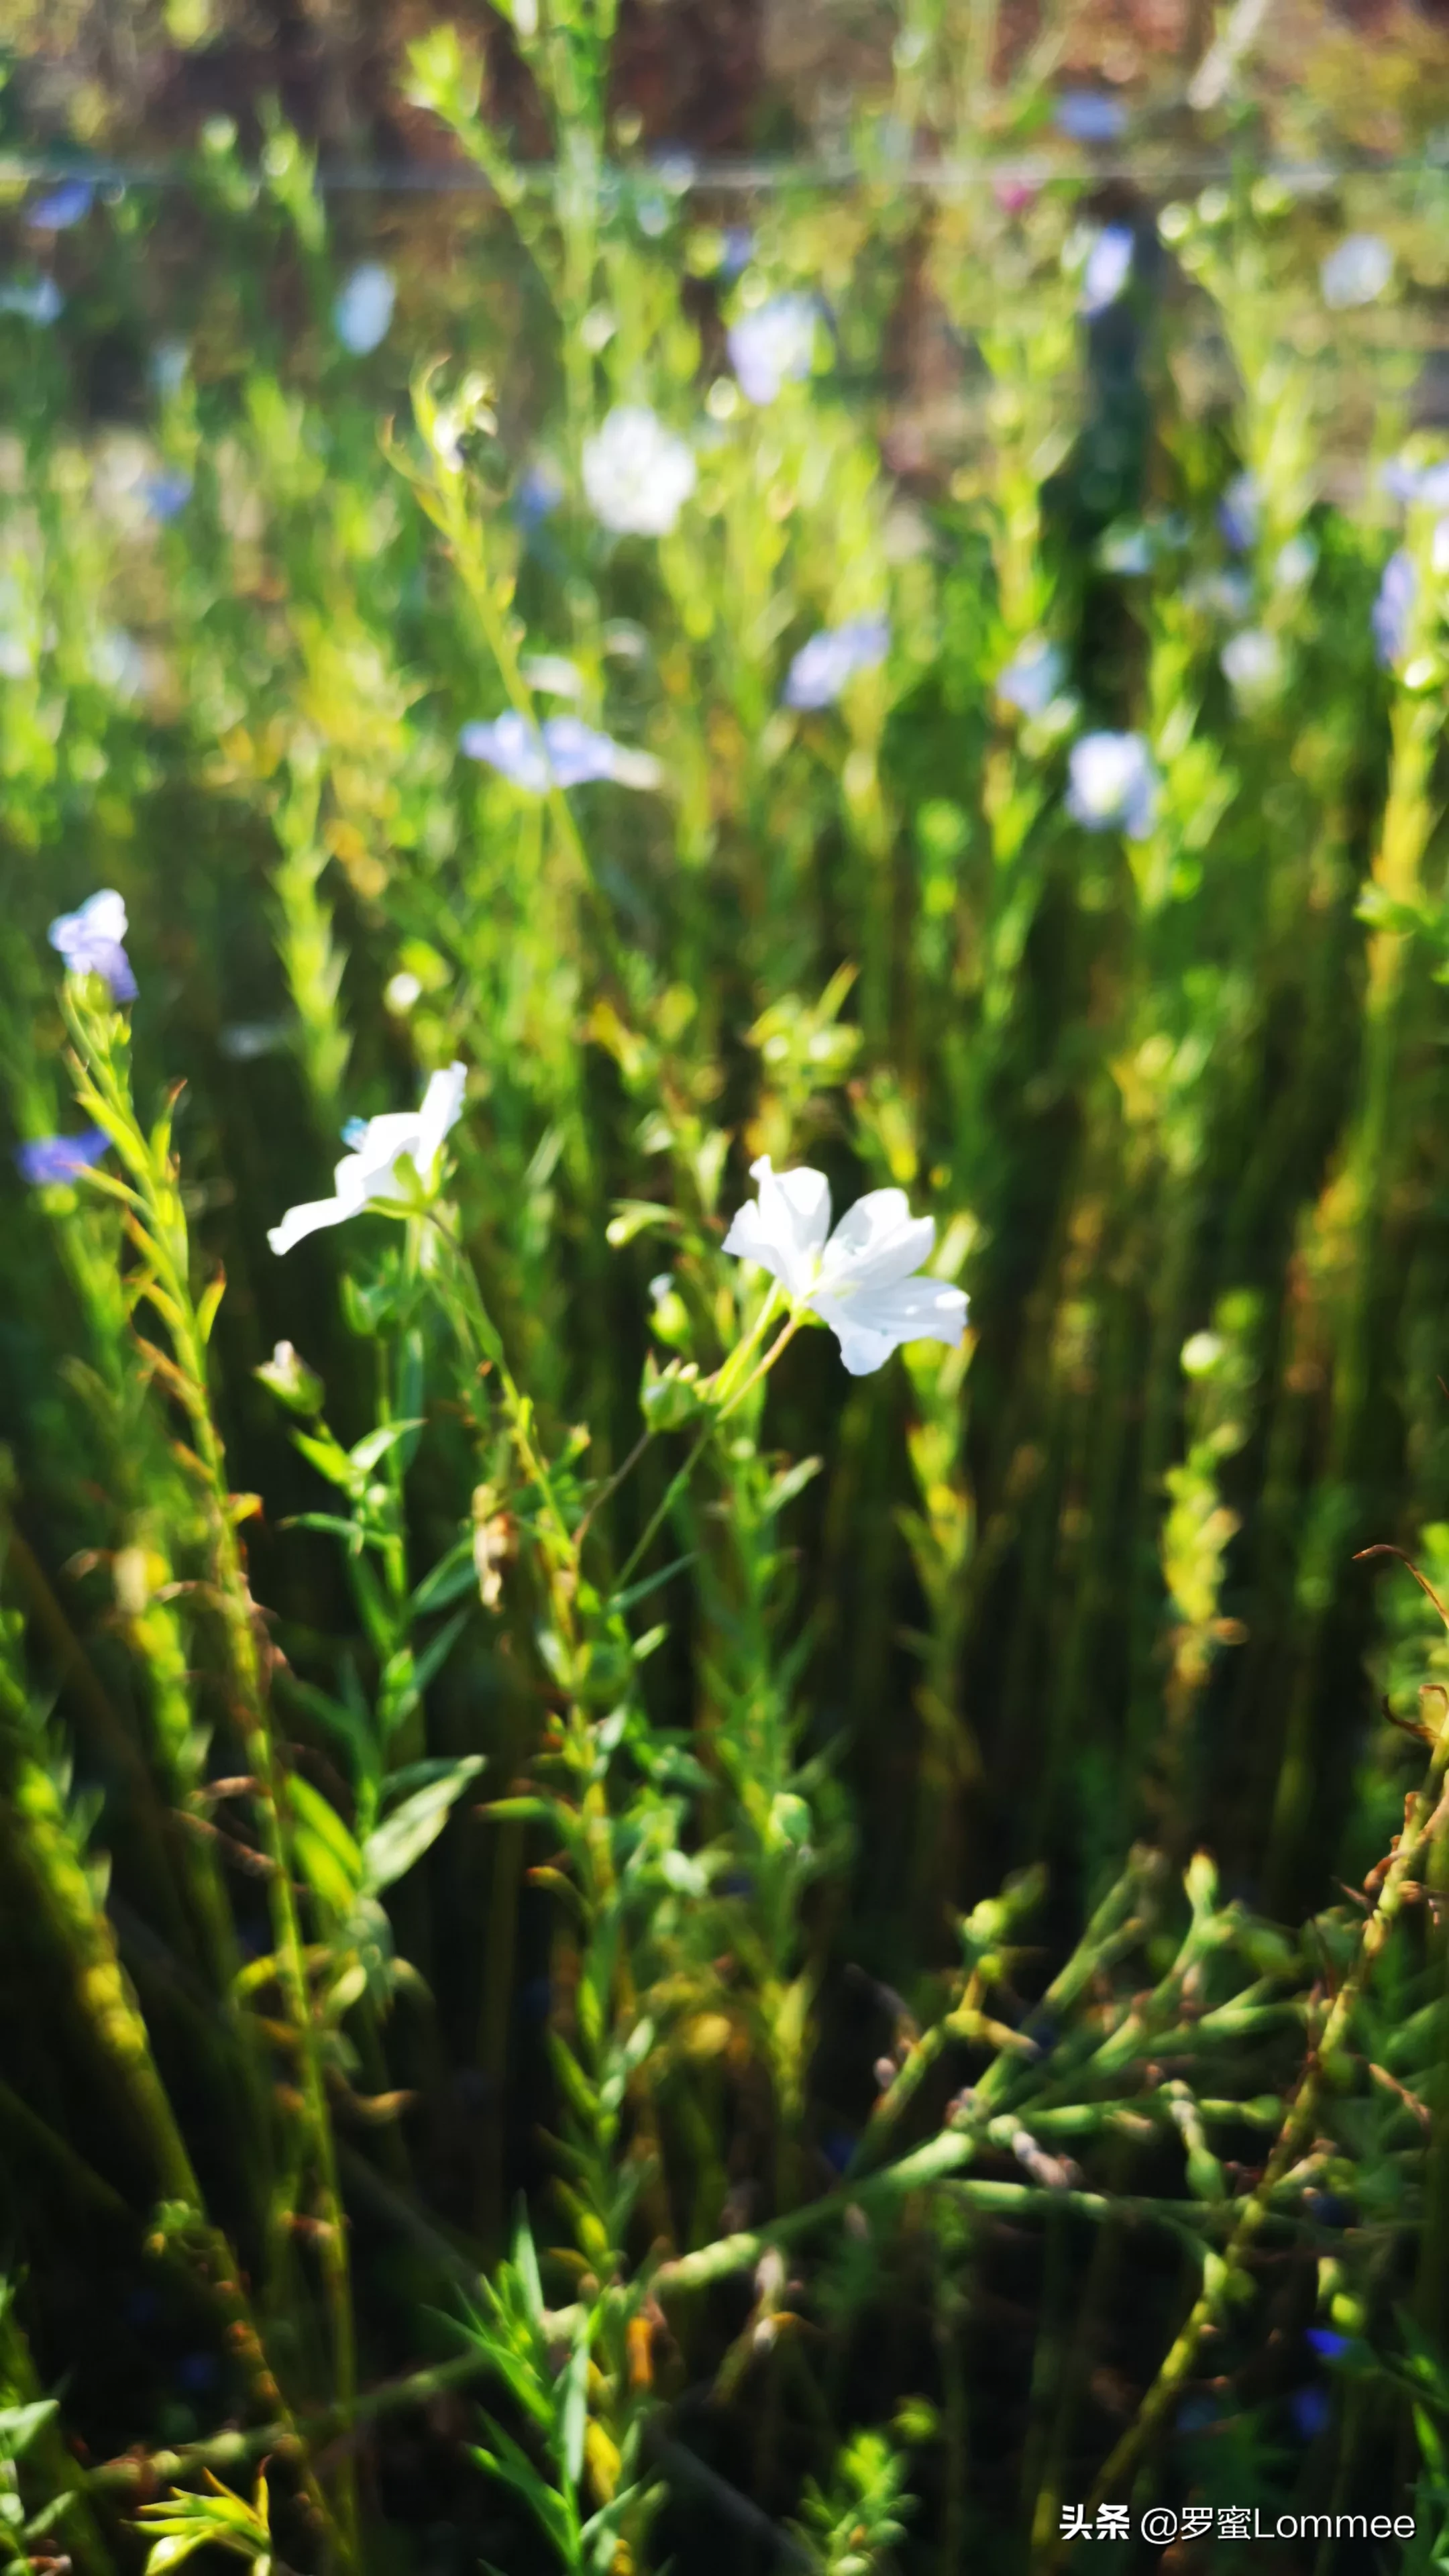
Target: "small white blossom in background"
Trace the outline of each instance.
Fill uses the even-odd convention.
[[[149,371],[154,389],[163,400],[173,398],[180,390],[185,380],[190,361],[189,345],[185,340],[172,338],[158,343],[151,354]]]
[[[1347,236],[1323,261],[1320,268],[1320,287],[1325,304],[1336,311],[1365,306],[1377,300],[1389,284],[1394,269],[1393,253],[1380,236],[1361,233]]]
[[[1253,586],[1246,573],[1233,569],[1205,574],[1185,585],[1182,594],[1185,605],[1201,613],[1231,621],[1240,620],[1249,615],[1253,602]]]
[[[1075,821],[1089,831],[1121,830],[1128,838],[1142,839],[1151,831],[1157,809],[1158,775],[1141,735],[1101,731],[1083,737],[1070,752],[1067,809]]]
[[[124,898],[114,889],[103,889],[88,899],[76,912],[51,920],[47,935],[50,945],[63,957],[68,971],[79,976],[97,974],[106,982],[116,1002],[134,1001],[138,990],[123,944],[129,926]]]
[[[1273,564],[1273,580],[1276,587],[1285,591],[1301,590],[1311,581],[1319,560],[1318,544],[1309,534],[1301,533],[1285,541]]]
[[[283,1255],[312,1233],[343,1223],[378,1201],[401,1197],[403,1186],[397,1167],[403,1157],[409,1158],[425,1191],[435,1187],[444,1141],[461,1114],[467,1073],[463,1064],[456,1062],[432,1075],[417,1111],[385,1114],[366,1122],[350,1122],[346,1135],[355,1148],[335,1166],[333,1198],[295,1205],[267,1235],[272,1252]]]
[[[33,281],[11,280],[0,283],[0,313],[9,313],[47,328],[58,319],[64,308],[64,297],[53,279],[47,276]]]
[[[511,709],[493,720],[470,723],[461,729],[458,745],[466,756],[491,766],[527,793],[544,794],[552,787],[566,788],[604,779],[645,791],[658,786],[663,773],[650,755],[629,749],[571,715],[552,717],[535,729],[523,715]]]
[[[1025,642],[994,682],[997,696],[1029,718],[1040,719],[1059,696],[1066,673],[1066,660],[1061,648],[1040,637]]]
[[[1098,233],[1088,252],[1083,269],[1078,311],[1085,319],[1096,316],[1118,300],[1127,285],[1132,270],[1135,248],[1135,237],[1130,227],[1110,224]]]
[[[874,1372],[904,1343],[930,1338],[954,1348],[961,1341],[968,1301],[960,1288],[918,1274],[934,1247],[935,1227],[931,1218],[912,1219],[904,1191],[889,1188],[867,1193],[830,1232],[831,1202],[827,1176],[806,1166],[776,1176],[767,1155],[750,1166],[760,1194],[736,1214],[722,1249],[760,1265],[782,1285],[796,1308],[810,1308],[837,1335],[845,1368],[855,1376]]]
[[[353,269],[337,296],[332,307],[332,325],[337,338],[350,353],[364,356],[377,348],[386,336],[392,321],[397,288],[389,271],[378,263],[366,262]]]
[[[744,315],[727,330],[727,346],[740,388],[750,403],[762,407],[774,403],[787,381],[803,381],[811,373],[817,320],[815,301],[804,293],[778,296],[756,311]]]
[[[645,406],[627,405],[610,410],[598,432],[583,443],[582,476],[586,499],[597,521],[615,533],[660,536],[672,533],[683,506],[695,489],[697,470],[692,449]]]
[[[848,681],[859,671],[879,666],[886,659],[890,638],[888,622],[882,617],[861,616],[815,634],[793,657],[782,694],[786,706],[801,711],[816,711],[836,702]]]
[[[1244,629],[1230,639],[1220,654],[1220,665],[1233,690],[1245,704],[1261,703],[1276,694],[1283,677],[1283,650],[1277,637],[1263,629]]]
[[[132,636],[120,629],[105,629],[95,638],[89,656],[91,674],[98,684],[126,702],[133,701],[145,694],[151,679],[151,666],[143,649]]]
[[[582,697],[585,687],[584,675],[576,664],[565,656],[545,653],[524,658],[520,666],[521,676],[534,691],[576,700]]]

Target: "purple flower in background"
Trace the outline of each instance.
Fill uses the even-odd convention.
[[[727,281],[731,281],[740,275],[749,262],[753,252],[753,236],[748,227],[738,225],[725,229],[724,246],[720,272]]]
[[[1236,553],[1248,553],[1257,542],[1261,513],[1261,492],[1256,478],[1250,472],[1242,472],[1230,481],[1220,498],[1216,512],[1218,526],[1228,546]]]
[[[1127,284],[1133,264],[1135,237],[1130,226],[1113,224],[1099,232],[1089,251],[1083,273],[1078,309],[1086,319],[1095,316],[1117,301]]]
[[[190,497],[193,487],[192,477],[181,470],[164,469],[143,479],[141,490],[149,515],[160,524],[167,524],[177,516]]]
[[[63,181],[27,209],[24,218],[27,228],[33,231],[53,233],[68,229],[80,222],[89,214],[94,200],[94,185],[88,181],[74,178]]]
[[[1082,737],[1070,752],[1067,809],[1074,820],[1089,832],[1119,829],[1130,839],[1144,838],[1151,830],[1156,812],[1158,780],[1147,746],[1139,734],[1102,731]]]
[[[1416,467],[1399,458],[1382,467],[1380,478],[1382,487],[1405,505],[1421,504],[1438,509],[1449,509],[1449,462],[1441,462],[1430,466]]]
[[[811,372],[816,326],[816,307],[813,298],[802,293],[776,296],[757,311],[745,315],[730,326],[727,335],[729,353],[742,393],[755,406],[767,406],[777,399],[786,381],[803,381]]]
[[[603,778],[641,789],[659,784],[659,765],[646,754],[631,751],[570,715],[553,716],[536,729],[519,712],[511,710],[490,721],[469,723],[460,730],[459,745],[466,756],[493,767],[527,793],[544,794],[553,786],[566,789]]]
[[[1383,667],[1390,667],[1401,658],[1406,645],[1409,623],[1414,611],[1418,592],[1418,574],[1411,556],[1401,548],[1388,559],[1370,616],[1377,657]]]
[[[851,677],[884,661],[889,648],[889,625],[883,616],[861,616],[817,633],[793,656],[783,691],[784,704],[799,711],[815,711],[834,703]]]
[[[366,355],[378,347],[391,326],[396,296],[395,283],[389,271],[378,263],[368,262],[356,267],[345,281],[332,307],[333,330],[344,347],[352,354]]]
[[[1326,2390],[1316,2385],[1309,2385],[1294,2392],[1290,2402],[1293,2421],[1300,2438],[1306,2443],[1315,2440],[1326,2428],[1332,2416],[1332,2402]]]
[[[1320,268],[1320,286],[1323,299],[1330,309],[1343,310],[1373,303],[1389,284],[1394,265],[1392,250],[1380,236],[1360,233],[1347,236],[1323,261]]]
[[[1094,145],[1104,145],[1119,139],[1126,130],[1128,113],[1119,102],[1097,91],[1065,92],[1054,107],[1053,120],[1059,131],[1074,141]]]
[[[997,696],[1031,718],[1040,718],[1059,694],[1066,671],[1065,657],[1060,647],[1040,638],[1025,643],[995,680]]]
[[[68,971],[78,975],[97,973],[108,985],[114,1000],[125,1003],[136,998],[136,983],[122,943],[128,928],[124,899],[113,889],[98,891],[75,913],[58,917],[50,923],[47,938],[64,960]]]
[[[520,477],[513,495],[514,516],[525,529],[532,529],[556,510],[564,498],[565,484],[561,469],[551,460],[542,457],[528,465]]]
[[[1306,2331],[1305,2340],[1314,2351],[1324,2360],[1333,2361],[1342,2357],[1349,2349],[1350,2338],[1332,2330],[1320,2328],[1311,2328]]]
[[[35,1186],[68,1182],[99,1159],[109,1148],[111,1140],[104,1130],[92,1127],[75,1136],[58,1136],[29,1140],[16,1148],[16,1160],[24,1180]]]

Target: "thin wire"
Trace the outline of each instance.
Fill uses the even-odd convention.
[[[886,158],[875,171],[847,151],[806,160],[696,161],[686,154],[662,157],[656,166],[602,165],[599,189],[641,196],[767,193],[791,186],[830,189],[887,185],[947,193],[990,178],[1038,187],[1134,181],[1159,187],[1175,181],[1196,185],[1233,178],[1242,167],[1242,156],[1207,151],[1186,157],[1155,153],[1150,144],[1134,155],[1093,154],[1085,163],[1033,157]],[[50,156],[0,155],[0,187],[84,181],[100,190],[191,188],[205,175],[195,162],[96,162]],[[338,164],[318,168],[315,185],[322,194],[496,195],[487,175],[470,166]],[[1420,155],[1291,161],[1269,157],[1255,165],[1254,175],[1306,193],[1330,187],[1346,178],[1446,174],[1445,161]],[[522,164],[517,174],[531,190],[550,191],[558,174],[555,163]],[[266,174],[255,170],[246,174],[262,187]]]

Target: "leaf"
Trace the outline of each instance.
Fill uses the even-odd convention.
[[[560,2431],[563,2464],[571,2487],[577,2488],[582,2472],[588,2415],[589,2320],[586,2312],[580,2316],[575,2332],[574,2345],[567,2369]]]
[[[226,1288],[225,1270],[220,1266],[197,1302],[196,1313],[197,1326],[203,1346],[209,1343],[216,1316]]]
[[[348,1827],[329,1802],[306,1779],[295,1773],[288,1783],[288,1795],[297,1827],[295,1838],[297,1859],[311,1888],[340,1919],[348,1918],[364,1881],[364,1857]]]
[[[451,1550],[414,1589],[409,1607],[415,1621],[446,1607],[463,1593],[472,1589],[476,1580],[472,1537],[471,1533]]]
[[[616,1201],[616,1211],[606,1227],[606,1240],[612,1248],[622,1248],[643,1234],[678,1230],[681,1221],[676,1211],[666,1204],[633,1200]]]
[[[357,1473],[349,1456],[329,1434],[325,1439],[295,1430],[292,1435],[293,1445],[329,1482],[345,1491],[351,1491],[357,1479]]]
[[[0,2410],[0,2441],[14,2458],[21,2457],[38,2432],[58,2414],[58,2400],[44,2399],[30,2403]]]
[[[453,1764],[445,1774],[409,1796],[369,1834],[361,1855],[367,1892],[375,1893],[392,1884],[412,1868],[441,1833],[451,1807],[469,1781],[484,1768],[483,1756],[471,1755]]]
[[[380,1426],[357,1442],[348,1454],[353,1471],[369,1476],[391,1449],[411,1434],[425,1427],[424,1419],[420,1417]]]
[[[196,2524],[186,2529],[164,2534],[153,2543],[145,2562],[144,2576],[162,2576],[200,2548],[210,2544],[216,2536],[213,2530],[205,2524]]]

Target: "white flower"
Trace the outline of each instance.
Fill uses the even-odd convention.
[[[347,351],[361,356],[379,347],[391,326],[396,294],[395,283],[387,268],[369,261],[354,268],[337,295],[332,308],[333,329]]]
[[[1281,683],[1283,659],[1278,637],[1262,629],[1247,628],[1234,635],[1222,649],[1219,662],[1232,688],[1247,703],[1259,702],[1272,696]]]
[[[1382,294],[1393,273],[1393,255],[1387,243],[1374,234],[1359,233],[1346,236],[1320,265],[1320,286],[1324,301],[1330,308],[1340,310],[1370,304]]]
[[[1067,808],[1073,819],[1089,831],[1120,829],[1131,839],[1144,838],[1151,831],[1156,811],[1158,779],[1145,743],[1139,735],[1101,731],[1085,736],[1073,746],[1070,756]]]
[[[736,1214],[722,1249],[757,1263],[778,1280],[797,1307],[810,1307],[837,1335],[845,1368],[855,1376],[874,1372],[901,1344],[926,1338],[957,1346],[965,1324],[968,1300],[960,1289],[917,1274],[935,1244],[934,1221],[912,1218],[904,1191],[890,1187],[860,1198],[830,1233],[830,1189],[825,1175],[807,1167],[776,1175],[767,1155],[750,1166],[760,1194]]]
[[[620,534],[665,535],[673,530],[681,508],[695,488],[697,470],[693,454],[686,442],[667,429],[650,408],[626,404],[609,411],[598,433],[584,442],[582,461],[583,484],[589,506],[602,525]]]
[[[353,1150],[335,1167],[335,1197],[294,1206],[267,1235],[273,1253],[284,1254],[313,1232],[342,1223],[376,1201],[400,1197],[403,1185],[396,1169],[401,1157],[408,1157],[425,1189],[434,1186],[443,1142],[461,1114],[467,1068],[456,1062],[431,1076],[418,1111],[383,1114],[362,1125]]]

